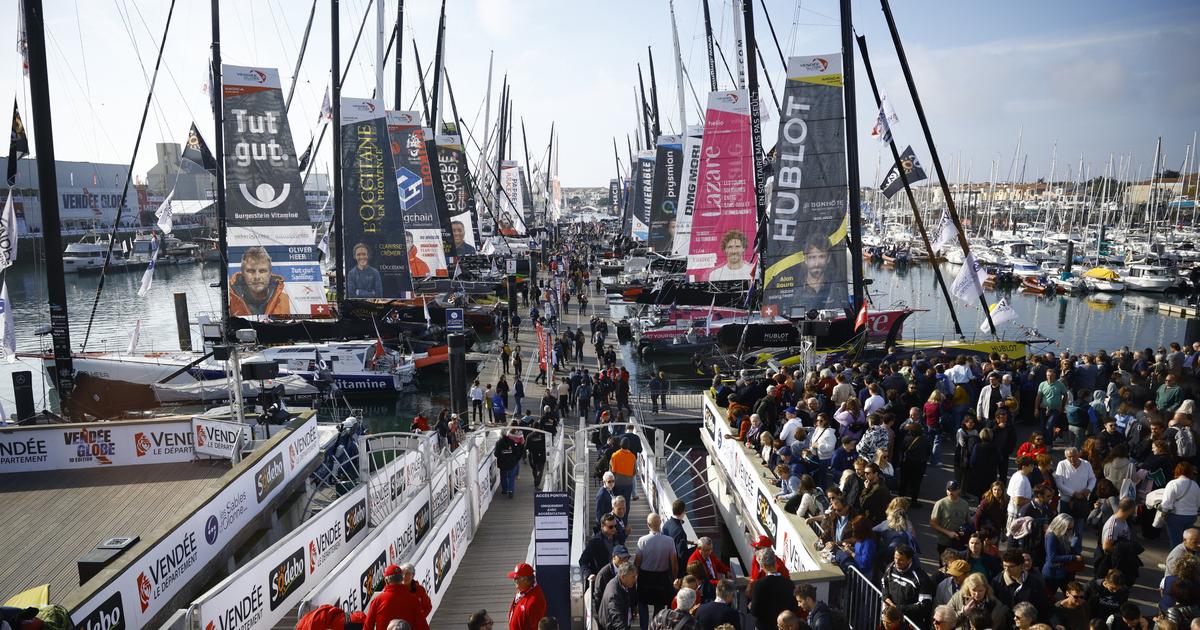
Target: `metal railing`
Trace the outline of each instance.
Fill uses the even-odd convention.
[[[846,571],[846,580],[841,586],[841,607],[850,626],[856,630],[870,630],[879,627],[885,599],[881,591],[854,566],[850,566]],[[907,617],[902,617],[905,626],[914,630],[920,630],[922,627]]]

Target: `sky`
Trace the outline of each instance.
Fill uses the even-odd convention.
[[[1166,166],[1178,170],[1200,121],[1200,3],[1177,0],[1136,3],[1101,0],[1046,3],[1024,0],[1002,3],[894,0],[893,9],[948,179],[988,181],[994,167],[998,178],[1031,181],[1047,175],[1055,151],[1056,179],[1073,179],[1082,161],[1084,174],[1101,175],[1110,155],[1131,157],[1130,176],[1149,176],[1156,138],[1162,137]],[[649,82],[647,46],[652,47],[664,132],[680,129],[668,0],[450,0],[447,9],[447,70],[461,116],[479,142],[483,139],[489,56],[494,55],[492,121],[502,78],[508,75],[518,130],[523,119],[533,162],[545,153],[552,122],[559,139],[562,186],[605,186],[615,174],[613,140],[627,169],[626,137],[635,135],[637,63]],[[59,160],[129,162],[170,2],[166,0],[44,0],[56,155]],[[318,0],[308,49],[298,76],[293,72],[311,0],[249,0],[222,3],[222,50],[224,63],[279,68],[285,91],[297,80],[289,121],[299,151],[319,132],[318,115],[330,72],[330,0]],[[154,162],[154,142],[181,142],[194,119],[206,138],[212,138],[212,117],[204,91],[211,40],[209,2],[185,0],[175,5],[158,83],[134,171],[141,178]],[[867,37],[876,76],[901,118],[894,135],[922,156],[929,155],[878,3],[853,0],[855,30]],[[834,0],[766,0],[784,55],[828,54],[840,50],[838,3]],[[708,83],[700,0],[675,0],[682,59],[692,83],[685,89],[689,124],[700,122],[692,89],[703,103]],[[418,97],[413,39],[426,66],[434,57],[438,5],[432,0],[406,1],[402,90],[406,110]],[[860,171],[864,185],[876,183],[888,166],[880,145],[868,137],[876,109],[859,59],[857,104]],[[14,94],[28,125],[30,119],[28,89],[16,51],[17,1],[0,7],[0,32],[8,37],[9,64],[0,66],[0,95]],[[373,7],[342,93],[349,97],[371,96],[377,50]],[[756,32],[767,65],[760,68],[763,106],[772,108],[768,79],[782,92],[783,69],[761,5],[755,1]],[[340,0],[341,58],[346,63],[369,0]],[[732,0],[710,0],[716,37],[733,65]],[[765,146],[773,145],[779,116],[770,114],[763,124]],[[391,107],[394,57],[387,61],[385,89]],[[322,171],[332,162],[328,139],[316,160]],[[718,57],[718,84],[725,90],[733,85]],[[389,33],[397,11],[397,0],[385,0]],[[1013,165],[1019,134],[1022,154]],[[513,157],[523,160],[520,143]]]

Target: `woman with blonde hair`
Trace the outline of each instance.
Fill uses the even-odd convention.
[[[1007,628],[1009,620],[1009,609],[995,597],[991,587],[984,575],[980,573],[972,573],[964,581],[958,592],[953,595],[947,605],[951,607],[960,618],[977,610],[982,611],[990,617],[993,628]]]

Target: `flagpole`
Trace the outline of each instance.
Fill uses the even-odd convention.
[[[949,290],[944,280],[938,261],[938,257],[931,244],[906,172],[901,163],[901,158],[897,148],[893,134],[888,132],[889,139],[888,144],[897,170],[914,216],[914,221],[929,254],[937,283],[942,292],[949,310],[956,332],[961,339],[966,339],[957,316]],[[870,60],[865,37],[860,35],[856,38],[877,107],[882,105],[881,97]]]
[[[847,175],[850,227],[852,237],[849,241],[851,252],[851,268],[854,293],[854,310],[860,308],[865,298],[862,240],[861,209],[861,196],[857,129],[856,98],[854,75],[854,54],[852,14],[851,0],[840,0],[840,10],[842,43],[845,114]]]

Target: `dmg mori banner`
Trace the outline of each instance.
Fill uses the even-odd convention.
[[[473,199],[468,190],[466,179],[466,162],[461,139],[459,135],[441,135],[436,137],[438,156],[438,168],[441,179],[443,196],[448,213],[450,231],[448,240],[450,255],[456,257],[477,254],[474,224],[472,214]]]
[[[230,315],[256,318],[271,315],[312,315],[327,309],[324,285],[284,104],[278,70],[224,65],[223,72],[226,196],[228,204],[228,268]]]
[[[648,244],[653,251],[669,254],[673,247],[675,231],[677,227],[677,211],[681,192],[682,156],[681,136],[675,135],[659,136],[657,143],[649,223],[649,235]]]
[[[751,129],[748,93],[744,90],[710,92],[708,103],[698,176],[699,188],[693,212],[687,270],[690,279],[697,282],[712,281],[749,280],[755,263],[756,217]]]
[[[780,314],[789,315],[796,310],[841,308],[847,304],[846,238],[848,213],[841,54],[790,58],[781,114],[774,194],[765,249],[764,306],[775,306]]]
[[[656,152],[652,150],[643,150],[638,152],[637,159],[637,167],[634,177],[634,189],[632,197],[633,210],[632,215],[632,237],[644,241],[649,238],[649,227],[652,202]]]
[[[432,170],[427,147],[427,131],[421,128],[419,111],[388,111],[387,115],[388,129],[400,210],[404,223],[404,240],[411,277],[446,276],[447,268],[442,240],[442,226],[432,178]]]
[[[700,162],[703,126],[690,126],[683,143],[682,157],[683,161],[683,189],[679,202],[679,210],[676,216],[676,226],[672,247],[672,256],[685,256],[689,253],[691,236],[693,214],[698,188],[698,174]]]
[[[395,170],[383,100],[342,98],[341,117],[343,194],[339,198],[342,207],[346,297],[352,299],[387,298],[409,298],[413,290],[410,262],[412,258],[410,247],[406,245],[406,222],[393,178]]]
[[[368,535],[367,518],[367,486],[362,485],[339,498],[260,555],[241,565],[238,570],[193,603],[200,627],[224,630],[265,630],[273,627],[285,617],[316,584],[320,581]]]

